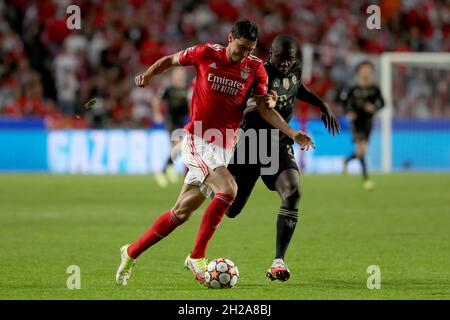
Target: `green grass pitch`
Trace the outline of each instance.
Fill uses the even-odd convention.
[[[195,282],[190,272],[183,269],[184,258],[193,246],[203,207],[184,225],[140,257],[128,286],[122,289],[115,286],[114,279],[119,260],[119,248],[142,234],[159,214],[170,208],[178,194],[181,182],[166,189],[159,189],[151,176],[61,176],[39,175],[0,175],[0,275],[0,299],[247,299],[251,300],[282,299],[450,299],[450,174],[408,174],[374,175],[377,189],[371,192],[363,192],[359,176],[302,176],[301,217],[286,258],[293,275],[287,283],[269,282],[263,277],[273,258],[276,214],[279,204],[278,196],[258,184],[244,212],[234,220],[225,218],[210,243],[207,253],[209,258],[224,256],[233,260],[239,267],[241,275],[235,290],[207,290]],[[69,265],[78,265],[81,269],[81,290],[69,290],[66,286]],[[371,265],[379,265],[381,272],[381,290],[369,290],[366,285],[369,275],[366,268]]]

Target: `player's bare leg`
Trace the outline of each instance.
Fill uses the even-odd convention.
[[[137,241],[130,245],[126,245],[121,248],[121,262],[116,274],[116,283],[125,286],[128,282],[131,276],[131,272],[137,258],[146,250],[171,233],[177,227],[189,219],[193,212],[202,204],[205,199],[202,193],[200,192],[199,187],[184,184],[176,202],[172,209],[161,215],[152,225]]]
[[[361,136],[357,134],[354,135],[356,135],[355,140],[355,149],[353,153],[351,155],[344,159],[343,174],[346,174],[347,172],[348,163],[352,160],[355,159],[359,159],[365,155],[367,142]]]
[[[362,137],[358,137],[356,140],[355,145],[356,148],[353,154],[345,159],[344,162],[343,173],[346,174],[347,172],[347,166],[349,162],[353,159],[357,159],[361,162],[362,173],[364,182],[363,186],[365,190],[370,191],[375,187],[374,182],[369,179],[367,170],[367,166],[365,160],[365,155],[367,150],[368,140]]]
[[[213,170],[209,170],[209,174],[205,180],[205,184],[211,188],[215,193],[224,193],[232,196],[233,198],[236,197],[237,191],[237,185],[234,178],[225,166],[220,166]]]
[[[232,204],[237,192],[237,186],[234,179],[225,166],[221,166],[213,170],[209,169],[209,173],[204,182],[209,187],[214,191],[214,197],[208,206],[202,218],[194,247],[192,251],[186,260],[186,266],[190,268],[198,281],[203,282],[204,280],[204,271],[206,270],[207,262],[205,255],[207,245],[214,233],[226,212]]]
[[[170,156],[165,167],[163,171],[164,171],[166,177],[169,182],[174,183],[178,182],[178,175],[175,169],[173,161],[178,157],[181,151],[181,141],[182,140],[173,142],[171,149]]]
[[[367,149],[368,141],[365,139],[361,139],[357,141],[356,146],[356,154],[361,164],[363,179],[364,181],[363,186],[364,190],[369,191],[373,190],[375,186],[374,182],[373,181],[369,179],[366,162],[365,161],[365,156]]]
[[[275,187],[281,199],[281,204],[277,219],[276,250],[275,258],[271,266],[266,272],[266,276],[271,280],[287,281],[290,277],[290,270],[284,261],[285,255],[296,226],[298,218],[298,205],[301,197],[301,193],[299,183],[299,175],[297,170],[293,169],[286,169],[278,177],[275,184]]]
[[[182,221],[188,220],[194,211],[198,209],[205,200],[205,196],[200,192],[200,188],[198,186],[190,185],[184,183],[181,190],[179,195],[173,208],[178,219]]]

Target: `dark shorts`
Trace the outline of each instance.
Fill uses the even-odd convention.
[[[185,125],[185,116],[183,115],[175,115],[173,116],[169,116],[166,121],[166,127],[169,132],[172,132],[177,129],[183,129]]]
[[[365,121],[363,122],[354,122],[351,124],[351,128],[352,138],[354,142],[362,140],[368,141],[369,140],[372,129],[372,121]]]
[[[237,195],[230,210],[231,212],[235,211],[239,213],[245,205],[259,177],[262,179],[267,188],[273,191],[277,190],[275,184],[280,174],[286,170],[291,169],[298,171],[298,167],[295,158],[292,145],[287,143],[280,142],[278,151],[279,153],[278,166],[274,169],[275,173],[270,175],[262,174],[261,169],[268,166],[261,163],[251,164],[246,163],[242,164],[236,162],[237,150],[235,152],[233,160],[227,167],[229,171],[235,178],[238,188]]]

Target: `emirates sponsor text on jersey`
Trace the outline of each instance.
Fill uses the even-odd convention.
[[[229,79],[225,77],[217,76],[211,73],[208,73],[208,77],[207,78],[208,82],[212,82],[211,87],[211,89],[217,91],[233,95],[237,95],[240,89],[245,89],[245,84],[236,80]]]

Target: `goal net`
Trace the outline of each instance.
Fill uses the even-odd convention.
[[[400,171],[441,171],[450,170],[450,98],[449,94],[450,80],[450,53],[383,53],[380,58],[380,85],[386,104],[384,110],[380,112],[381,138],[378,142],[381,153],[381,163],[380,167],[383,172]]]
[[[375,65],[375,84],[380,87],[386,105],[375,117],[366,157],[366,162],[371,172],[414,171],[450,171],[450,53],[403,53],[389,52],[378,55],[372,55],[336,48],[330,48],[305,44],[301,49],[303,70],[302,79],[303,83],[327,102],[339,118],[343,129],[341,135],[332,137],[324,130],[317,113],[304,112],[297,115],[298,123],[307,123],[302,127],[312,134],[317,146],[316,151],[304,154],[297,151],[296,155],[306,172],[319,173],[339,173],[342,169],[342,160],[354,150],[348,121],[344,116],[342,102],[337,98],[342,89],[356,83],[356,66],[363,60],[370,60]],[[359,161],[354,161],[349,164],[349,173],[360,173]]]

